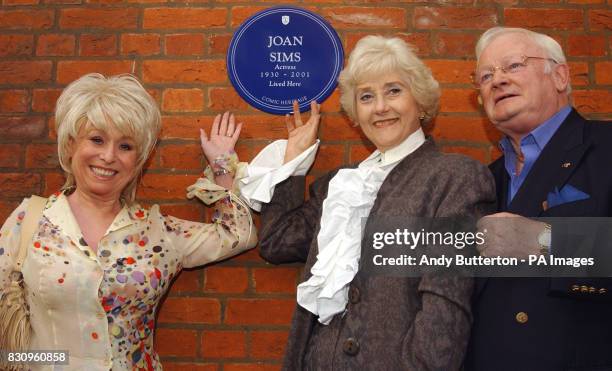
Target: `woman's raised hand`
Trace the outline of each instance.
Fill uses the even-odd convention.
[[[285,117],[285,120],[288,132],[288,141],[284,159],[284,163],[291,161],[315,143],[317,138],[318,127],[320,119],[319,109],[319,105],[315,100],[311,101],[311,111],[310,116],[307,122],[303,124],[299,108],[298,103],[295,99],[293,102],[293,120],[288,113]]]
[[[219,156],[234,150],[235,145],[238,139],[242,127],[242,123],[235,124],[235,116],[229,112],[225,112],[223,115],[219,114],[214,119],[210,135],[210,139],[207,135],[205,130],[200,129],[200,133],[201,145],[208,162],[210,165]]]

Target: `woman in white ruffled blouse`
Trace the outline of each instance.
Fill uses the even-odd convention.
[[[422,127],[433,119],[438,110],[440,90],[429,69],[417,58],[412,49],[402,39],[367,36],[358,42],[340,76],[341,106],[377,149],[369,157],[354,167],[341,168],[323,176],[311,184],[309,200],[304,201],[304,175],[314,159],[318,142],[316,138],[319,119],[318,105],[312,102],[310,119],[303,124],[296,103],[294,119],[287,117],[288,141],[274,143],[263,150],[249,166],[249,177],[241,181],[243,194],[255,209],[262,207],[261,256],[273,263],[306,262],[303,281],[297,288],[297,303],[284,361],[284,370],[364,369],[371,370],[452,370],[460,367],[468,338],[471,318],[470,303],[473,280],[454,276],[424,275],[420,277],[396,277],[365,274],[360,260],[367,246],[362,246],[362,220],[409,217],[478,216],[494,202],[494,183],[486,167],[466,157],[438,152],[432,140],[425,137]]]
[[[197,197],[207,204],[215,203],[216,211],[211,224],[183,220],[162,214],[157,204],[147,209],[135,202],[136,189],[145,163],[154,148],[161,126],[160,112],[154,100],[133,75],[123,75],[106,78],[99,74],[88,74],[67,86],[56,103],[56,122],[60,162],[67,178],[65,187],[48,199],[23,266],[23,273],[32,329],[31,349],[39,351],[52,350],[69,351],[68,366],[57,366],[64,370],[160,370],[161,365],[153,346],[156,313],[159,302],[183,267],[194,267],[229,257],[256,245],[256,236],[248,208],[230,191],[238,165],[234,147],[242,127],[227,113],[214,119],[210,139],[202,129],[200,135],[203,150],[210,166],[196,183],[188,189],[188,198]],[[6,289],[19,245],[21,226],[28,203],[26,198],[4,223],[0,233],[0,290]],[[44,370],[54,366],[39,366]]]

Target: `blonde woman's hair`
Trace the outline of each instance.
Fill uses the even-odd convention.
[[[339,83],[341,92],[340,101],[342,108],[352,120],[356,122],[355,90],[358,85],[368,79],[377,77],[390,73],[398,73],[403,78],[423,115],[422,124],[428,123],[435,117],[439,108],[440,90],[439,85],[433,76],[430,70],[415,54],[414,48],[401,39],[396,37],[392,38],[370,35],[359,40],[350,55],[346,66],[340,74]]]
[[[131,205],[135,200],[136,190],[144,164],[155,146],[161,126],[161,116],[157,104],[137,79],[132,75],[128,74],[106,77],[98,73],[91,73],[81,77],[67,86],[58,99],[55,114],[55,120],[58,139],[58,152],[60,164],[66,174],[67,181],[61,189],[67,189],[76,186],[75,180],[71,166],[71,146],[82,130],[94,130],[109,131],[111,127],[135,141],[138,155],[135,174],[133,178],[124,189],[121,194],[121,201]]]

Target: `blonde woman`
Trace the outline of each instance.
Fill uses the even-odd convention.
[[[319,117],[317,104],[313,104],[310,119],[304,123],[294,106],[295,118],[287,120],[289,135],[286,147],[276,162],[280,164],[274,175],[294,173],[274,186],[272,199],[262,205],[261,255],[271,263],[305,262],[303,279],[297,290],[297,303],[283,365],[284,370],[458,370],[467,347],[471,318],[470,298],[473,284],[471,279],[448,276],[396,277],[366,274],[361,270],[362,244],[362,219],[368,223],[394,217],[427,217],[478,216],[495,201],[493,180],[486,167],[466,157],[441,153],[421,129],[437,114],[440,93],[438,84],[427,67],[416,56],[410,46],[400,39],[368,36],[358,42],[340,76],[341,103],[344,110],[376,148],[368,158],[352,167],[338,169],[323,176],[311,184],[309,200],[304,201],[304,170],[314,158]],[[265,150],[250,166],[257,166],[257,160],[271,153]]]
[[[67,179],[64,189],[48,198],[23,266],[23,273],[32,329],[31,350],[69,350],[69,369],[103,370],[162,369],[153,347],[156,311],[173,278],[185,267],[194,267],[229,257],[254,246],[256,239],[249,212],[230,191],[238,162],[234,149],[241,127],[228,113],[215,118],[210,136],[201,130],[202,149],[211,167],[206,170],[206,176],[189,188],[188,197],[197,197],[208,203],[215,203],[216,213],[211,224],[183,220],[162,214],[158,205],[143,209],[134,198],[143,167],[155,144],[161,125],[159,109],[153,99],[132,75],[123,75],[106,78],[99,74],[88,74],[67,86],[57,102],[56,117],[59,159]],[[26,198],[6,221],[0,232],[0,290],[6,289],[19,243],[21,223],[29,202]]]

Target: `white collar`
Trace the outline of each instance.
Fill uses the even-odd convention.
[[[410,135],[400,144],[384,152],[380,152],[379,150],[374,151],[371,155],[359,164],[359,167],[380,166],[385,166],[398,162],[419,148],[426,140],[425,135],[421,127]]]

